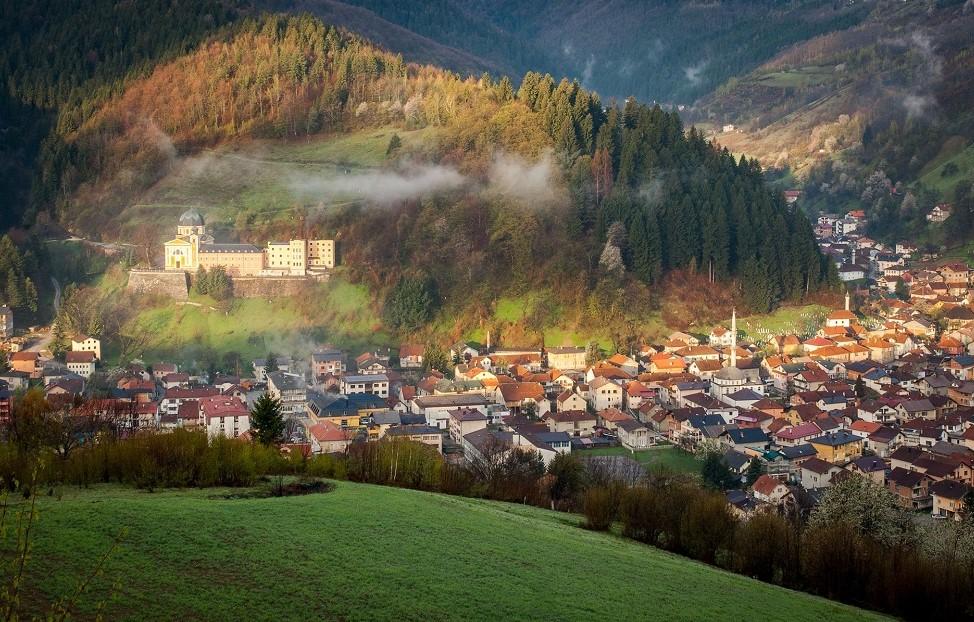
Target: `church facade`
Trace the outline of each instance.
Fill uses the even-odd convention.
[[[201,267],[208,270],[218,266],[222,267],[232,276],[305,276],[330,269],[335,267],[335,240],[291,240],[287,242],[269,242],[264,249],[251,244],[233,243],[217,243],[211,235],[207,233],[205,223],[198,211],[191,209],[181,214],[176,230],[177,236],[164,244],[165,256],[164,270],[194,272]]]

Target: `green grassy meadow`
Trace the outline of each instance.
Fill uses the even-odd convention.
[[[680,473],[699,475],[701,471],[702,462],[691,454],[671,445],[661,445],[654,448],[633,452],[623,447],[615,447],[611,448],[586,450],[577,454],[583,457],[588,456],[626,456],[631,457],[648,469],[656,467],[662,467]]]
[[[624,619],[706,620],[787,619],[793,622],[879,619],[878,615],[712,568],[609,534],[579,529],[579,517],[529,507],[406,490],[340,482],[334,492],[300,497],[228,499],[215,489],[148,492],[104,486],[41,499],[32,555],[28,566],[24,604],[43,615],[42,603],[72,592],[124,528],[127,532],[79,604],[79,618],[90,618],[101,603],[109,620],[237,619],[422,620],[483,619],[511,620]]]
[[[210,150],[178,162],[168,174],[145,193],[138,202],[126,208],[118,218],[127,229],[147,224],[159,227],[169,235],[179,215],[190,206],[199,208],[211,226],[219,233],[263,223],[286,222],[302,210],[320,207],[319,202],[295,194],[296,180],[333,177],[349,170],[375,169],[385,164],[388,145],[393,134],[400,135],[403,153],[422,149],[436,139],[437,130],[433,128],[414,130],[388,127],[286,142],[270,141],[251,141]],[[331,200],[324,208],[355,202],[358,197],[350,195]]]
[[[964,145],[962,141],[949,140],[940,154],[926,168],[919,180],[923,186],[937,190],[948,200],[952,200],[954,191],[957,184],[965,179],[969,181],[974,172],[974,145]],[[953,174],[945,174],[945,167],[952,163],[957,167],[957,172]]]
[[[395,341],[381,327],[381,318],[373,307],[370,292],[363,286],[350,283],[338,275],[327,282],[313,286],[302,297],[254,298],[238,298],[226,303],[217,303],[206,297],[193,296],[187,303],[165,299],[139,312],[130,322],[129,333],[146,332],[150,337],[140,358],[147,361],[164,361],[192,364],[213,353],[218,359],[231,352],[239,353],[245,364],[270,352],[306,357],[315,346],[327,343],[357,351],[373,346],[390,345]]]

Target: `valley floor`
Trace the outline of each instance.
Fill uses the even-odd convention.
[[[89,593],[81,598],[81,617],[91,617],[99,603],[105,603],[105,619],[334,619],[351,620],[544,619],[548,620],[591,619],[741,620],[745,619],[838,620],[879,619],[875,614],[728,573],[611,535],[580,530],[578,517],[527,507],[405,490],[340,482],[332,493],[287,498],[227,499],[224,490],[187,490],[150,493],[104,485],[88,491],[65,489],[62,497],[42,497],[33,554],[29,564],[27,604],[73,592],[80,577],[91,571],[121,528],[128,531]],[[110,585],[118,582],[116,597],[108,598]]]

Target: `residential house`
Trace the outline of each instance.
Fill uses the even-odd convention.
[[[219,390],[211,386],[204,387],[167,389],[164,393],[160,406],[161,413],[176,416],[179,412],[182,405],[186,403],[192,403],[198,414],[194,418],[198,421],[199,417],[198,412],[198,400],[219,395]]]
[[[378,353],[366,352],[355,358],[358,375],[385,374],[390,371],[389,364],[389,356]]]
[[[308,427],[308,434],[312,447],[312,452],[316,454],[333,453],[344,453],[355,437],[355,432],[343,428],[328,420],[321,420]]]
[[[597,421],[596,416],[583,409],[560,411],[545,415],[544,420],[546,421],[551,432],[565,432],[571,436],[582,437],[590,436],[594,433],[594,429]]]
[[[487,427],[488,417],[482,412],[474,408],[460,408],[448,411],[449,417],[449,431],[451,439],[458,444],[462,442],[462,438],[467,434]]]
[[[623,388],[618,384],[606,378],[598,377],[589,383],[589,402],[595,410],[600,411],[609,408],[623,408]]]
[[[732,347],[735,342],[734,337],[730,330],[724,326],[719,325],[713,328],[708,336],[708,344],[712,346],[728,347]]]
[[[402,425],[390,428],[386,433],[385,437],[401,439],[422,443],[436,448],[439,453],[442,453],[443,435],[439,427],[422,424],[410,424],[408,425]],[[486,431],[485,428],[470,434]]]
[[[390,381],[387,375],[383,373],[370,373],[366,374],[348,375],[342,377],[340,381],[340,392],[345,395],[360,394],[369,394],[384,398],[388,398],[390,389]]]
[[[65,354],[65,359],[68,370],[84,378],[89,378],[94,374],[95,370],[96,354],[91,351],[72,351]]]
[[[19,351],[9,355],[8,360],[9,366],[13,371],[28,374],[29,378],[36,379],[41,378],[42,367],[40,364],[40,357],[39,353],[30,351]]]
[[[800,478],[801,485],[807,490],[814,490],[822,488],[826,488],[832,485],[832,478],[838,473],[843,472],[842,468],[817,457],[813,457],[804,461],[799,468]]]
[[[401,344],[399,354],[400,367],[404,369],[418,369],[423,367],[425,348],[422,344]]]
[[[612,407],[599,411],[597,419],[599,425],[610,430],[615,430],[620,422],[635,420],[631,416],[623,412],[617,408],[610,408]]]
[[[305,411],[307,400],[307,386],[304,379],[301,375],[280,371],[266,373],[268,392],[273,399],[280,400],[282,414],[286,417],[298,417]]]
[[[967,484],[952,480],[946,479],[931,483],[929,489],[932,499],[932,515],[960,521],[964,518],[965,514],[964,498],[970,489]]]
[[[345,355],[342,351],[334,349],[323,349],[315,351],[311,355],[311,369],[314,379],[318,379],[327,375],[340,376],[344,374],[347,370]]]
[[[499,384],[495,392],[495,401],[504,405],[513,413],[520,413],[527,409],[533,409],[536,416],[541,417],[550,411],[550,402],[547,398],[543,386],[538,382],[515,382]]]
[[[76,352],[93,352],[96,359],[101,360],[101,344],[99,339],[83,334],[77,334],[71,337],[71,351]]]
[[[845,430],[833,431],[818,437],[807,440],[816,450],[818,457],[832,463],[844,463],[861,456],[863,451],[863,439]]]
[[[787,485],[779,479],[763,473],[754,483],[752,487],[754,497],[760,501],[778,506],[791,492]]]
[[[932,498],[929,491],[929,486],[933,481],[927,476],[920,472],[897,467],[892,470],[886,477],[886,487],[895,495],[899,505],[909,510],[929,510],[932,506]]]
[[[627,448],[633,451],[644,449],[653,444],[653,439],[648,428],[643,424],[631,418],[617,422],[616,427],[618,438],[623,447]]]
[[[558,412],[567,411],[572,411],[585,410],[587,407],[587,403],[584,398],[574,391],[565,390],[556,397],[556,408]]]
[[[545,349],[548,367],[565,370],[583,370],[586,366],[586,349],[583,347],[554,347]]]
[[[761,428],[739,428],[725,430],[720,436],[722,442],[739,451],[745,449],[762,452],[767,449],[770,440],[767,434]]]
[[[885,485],[885,478],[888,467],[887,463],[881,458],[873,456],[863,456],[849,463],[848,468],[850,472],[861,475],[880,486]]]
[[[250,412],[245,402],[238,398],[220,395],[201,398],[198,402],[200,417],[209,437],[222,436],[230,438],[236,438],[250,429]]]

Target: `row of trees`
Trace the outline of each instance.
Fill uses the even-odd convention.
[[[930,619],[938,616],[965,615],[974,610],[974,523],[969,519],[960,524],[933,524],[921,529],[909,513],[898,506],[892,494],[865,478],[853,477],[831,488],[806,523],[769,511],[742,520],[732,513],[724,495],[675,478],[658,476],[634,486],[591,487],[583,494],[584,510],[589,528],[606,529],[618,520],[626,536],[654,546],[756,578],[865,607],[887,611],[908,619]]]
[[[0,238],[0,304],[5,304],[16,310],[28,312],[32,314],[38,312],[38,293],[34,280],[39,271],[38,258],[32,248],[28,247],[24,249],[19,248],[7,234]]]

